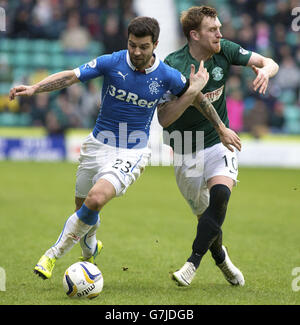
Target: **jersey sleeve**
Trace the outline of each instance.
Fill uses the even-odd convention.
[[[173,68],[169,67],[170,71],[170,77],[171,79],[169,91],[174,95],[178,97],[179,97],[186,91],[189,86],[189,82],[182,73],[177,70]]]
[[[180,72],[174,69],[171,69],[175,71],[176,71],[175,76],[171,76],[171,85],[169,89],[164,94],[160,100],[159,103],[160,104],[171,101],[177,97],[179,97],[184,94],[187,89],[189,86],[189,80],[184,77]]]
[[[223,39],[222,42],[222,50],[224,54],[228,60],[231,64],[236,65],[246,66],[252,54],[252,52],[248,50],[245,49],[238,44],[228,40]]]
[[[98,57],[91,61],[82,65],[75,69],[74,70],[75,73],[78,79],[83,82],[96,78],[100,76],[104,75],[111,65],[111,55],[105,55]]]

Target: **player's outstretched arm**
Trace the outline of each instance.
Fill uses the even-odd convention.
[[[241,149],[241,141],[238,135],[232,130],[226,127],[220,118],[214,107],[206,97],[200,92],[195,100],[193,104],[211,123],[214,127],[218,133],[221,141],[225,147],[226,147],[231,151],[233,151],[232,145],[233,146],[240,151]]]
[[[277,63],[272,59],[271,58],[267,58],[257,53],[253,52],[251,56],[247,65],[248,66],[252,68],[256,75],[256,77],[254,81],[253,82],[253,87],[254,91],[258,90],[260,94],[265,94],[266,91],[268,86],[269,80],[269,78],[271,78],[277,74],[279,67]]]
[[[167,127],[177,120],[184,112],[193,102],[198,93],[204,88],[209,78],[209,75],[206,68],[204,68],[204,63],[201,61],[198,72],[195,74],[195,66],[191,64],[191,71],[189,80],[190,84],[188,88],[185,93],[178,98],[176,97],[172,100],[158,105],[158,118],[159,122],[163,127]]]
[[[38,83],[30,86],[24,85],[15,86],[10,90],[9,95],[9,99],[14,100],[16,96],[32,96],[37,93],[54,91],[55,90],[59,90],[69,86],[79,81],[75,74],[73,70],[66,70],[51,75],[47,77]]]

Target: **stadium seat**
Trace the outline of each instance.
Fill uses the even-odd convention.
[[[12,39],[6,38],[1,38],[0,41],[0,53],[3,53],[12,51],[14,48],[14,41]]]
[[[296,134],[300,134],[300,108],[296,106],[290,105],[286,105],[284,111],[285,124],[285,128],[287,133]]]
[[[19,52],[27,52],[31,50],[31,45],[30,41],[26,39],[21,38],[19,39],[15,39],[13,43],[13,48],[14,52],[18,53]]]
[[[8,94],[10,89],[12,85],[11,83],[3,82],[1,82],[0,85],[0,95],[4,95]]]
[[[182,11],[183,11],[195,5],[195,1],[191,0],[181,1],[183,0],[177,0],[175,1],[178,14],[180,15]]]
[[[34,67],[35,68],[39,68],[48,67],[50,63],[51,60],[49,55],[45,53],[36,52],[31,55],[30,62],[30,66]]]
[[[286,38],[287,43],[291,46],[297,46],[299,41],[298,42],[298,37],[297,33],[290,31],[292,32],[287,33]]]
[[[10,57],[10,63],[14,68],[17,67],[28,67],[30,64],[32,60],[32,58],[30,54],[25,52],[20,51],[15,53],[11,56]]]
[[[18,120],[19,126],[30,126],[32,121],[30,115],[25,113],[21,113],[23,114],[20,114]]]
[[[48,53],[53,54],[59,54],[63,52],[63,49],[59,41],[53,41],[49,43],[49,48],[47,50]]]
[[[59,53],[49,53],[48,58],[48,65],[49,69],[54,70],[61,70],[65,68],[66,64],[66,60],[64,55]]]
[[[18,66],[13,69],[13,79],[15,82],[20,81],[29,76],[30,71],[28,67],[27,67]]]
[[[0,64],[3,65],[11,65],[13,62],[11,53],[5,52],[0,52]]]
[[[51,41],[45,40],[39,39],[41,40],[33,40],[29,41],[30,47],[31,47],[31,51],[35,53],[44,53],[48,52],[48,51],[51,46]]]
[[[100,42],[98,42],[92,41],[89,46],[88,50],[89,56],[96,58],[102,54],[103,54],[104,50],[104,45]]]
[[[13,113],[7,112],[5,112],[0,114],[0,126],[19,126],[19,122],[18,115]]]
[[[65,68],[69,69],[73,69],[91,60],[93,58],[87,58],[86,56],[80,55],[66,55],[65,57],[66,63]]]

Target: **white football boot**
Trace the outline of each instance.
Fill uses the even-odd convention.
[[[244,277],[241,271],[235,266],[234,266],[229,257],[227,250],[225,246],[222,246],[223,249],[225,253],[225,261],[220,264],[215,264],[219,267],[223,274],[225,278],[230,284],[238,286],[244,286],[245,282]]]
[[[196,269],[193,263],[189,262],[186,262],[181,269],[180,269],[172,274],[172,279],[177,282],[178,285],[181,286],[189,286],[191,283],[193,279],[196,274]]]

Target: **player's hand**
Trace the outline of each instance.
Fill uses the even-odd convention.
[[[251,66],[251,67],[254,72],[255,72],[256,76],[255,80],[253,82],[253,87],[254,91],[257,91],[259,88],[259,93],[261,94],[265,94],[266,91],[268,86],[269,80],[269,76],[267,72],[262,68],[258,68],[254,65]]]
[[[16,96],[30,96],[34,95],[35,91],[35,87],[33,86],[20,85],[11,89],[9,93],[9,100],[14,100]]]
[[[191,65],[190,82],[190,90],[194,91],[197,94],[204,88],[209,79],[209,73],[208,73],[206,68],[204,68],[204,64],[203,60],[201,60],[198,72],[196,74],[195,71],[195,67],[193,64]]]
[[[232,153],[234,150],[232,147],[232,146],[236,148],[237,150],[241,151],[241,147],[242,147],[241,141],[238,135],[232,130],[231,129],[224,126],[219,131],[219,136],[221,141],[224,146],[228,148]]]

